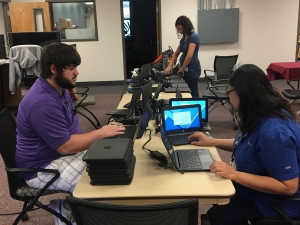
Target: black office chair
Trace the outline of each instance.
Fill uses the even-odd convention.
[[[288,196],[286,197],[282,197],[274,198],[272,201],[272,205],[275,210],[281,215],[282,215],[283,219],[270,219],[262,218],[251,220],[249,221],[251,225],[300,225],[300,217],[293,219],[289,217],[279,208],[278,208],[276,204],[279,202],[288,201],[300,201],[300,196]],[[203,220],[204,221],[203,225],[209,225],[211,224],[209,218],[207,214],[202,214],[201,217],[201,225]]]
[[[293,89],[285,89],[281,91],[282,95],[288,99],[291,100],[289,104],[291,104],[297,100],[300,99],[300,88],[299,90],[300,84],[300,80],[289,80],[288,82],[287,80],[287,84]],[[292,83],[292,82],[296,82],[297,84],[297,88],[295,88],[293,84]],[[296,114],[297,116],[300,112],[300,111],[299,110]]]
[[[204,91],[203,95],[201,96],[206,98],[211,101],[209,101],[208,109],[208,113],[210,113],[218,107],[220,106],[224,106],[229,112],[232,116],[233,120],[235,123],[234,129],[237,130],[238,128],[238,119],[236,111],[230,101],[230,99],[227,93],[228,81],[229,80],[214,80],[208,83],[208,89]]]
[[[96,103],[96,99],[95,96],[88,95],[87,93],[89,90],[89,88],[87,87],[81,87],[79,88],[83,88],[86,90],[83,92],[73,92],[73,90],[71,89],[69,89],[71,96],[73,99],[73,104],[75,108],[75,113],[77,113],[81,115],[91,122],[90,123],[97,129],[101,126],[101,125],[99,121],[96,117],[86,106],[93,105],[97,104]],[[95,122],[85,114],[78,110],[79,108],[83,108],[84,109],[94,118]]]
[[[216,55],[214,59],[214,69],[212,70],[204,70],[205,80],[206,78],[207,82],[211,82],[214,80],[228,80],[231,74],[231,72],[233,68],[237,61],[238,55],[222,56],[220,56]]]
[[[67,196],[67,201],[70,206],[77,225],[90,225],[107,224],[122,225],[126,224],[147,225],[155,225],[159,224],[164,225],[198,225],[198,199],[190,199],[178,202],[167,203],[151,205],[120,205],[110,204],[80,199],[71,196]]]
[[[267,219],[263,218],[252,220],[250,221],[252,225],[300,225],[300,217],[293,219],[287,216],[276,204],[280,202],[293,201],[300,201],[300,196],[288,196],[286,197],[281,197],[275,198],[272,200],[272,204],[273,208],[285,219]]]
[[[72,224],[64,217],[55,211],[38,201],[40,196],[48,195],[57,193],[61,192],[68,193],[64,191],[48,190],[46,189],[58,178],[60,174],[57,170],[48,169],[26,168],[16,168],[15,162],[16,140],[16,123],[13,117],[7,109],[3,109],[0,113],[0,152],[3,159],[5,165],[5,169],[7,173],[8,183],[10,195],[13,199],[24,202],[23,208],[21,212],[15,220],[13,225],[16,225],[21,219],[23,221],[28,220],[28,216],[27,212],[31,211],[35,205],[36,206],[45,210],[56,216],[66,223],[68,225]],[[40,172],[53,173],[54,177],[41,189],[33,188],[27,185],[25,181],[19,174],[19,172]]]

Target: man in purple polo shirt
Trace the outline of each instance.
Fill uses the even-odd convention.
[[[48,189],[57,190],[73,191],[86,165],[82,160],[85,150],[89,148],[93,142],[97,139],[116,136],[124,133],[125,128],[121,126],[109,125],[104,126],[100,129],[87,133],[83,134],[76,115],[74,113],[74,107],[72,103],[72,99],[67,89],[74,88],[78,74],[77,66],[81,64],[81,59],[78,53],[75,49],[68,45],[60,43],[53,43],[43,47],[41,55],[41,74],[25,96],[18,108],[17,129],[17,139],[16,154],[15,158],[17,167],[22,167],[55,169],[60,172],[60,177]],[[29,186],[38,188],[42,188],[54,175],[46,173],[21,173]],[[50,202],[50,207],[57,211],[60,211],[66,218],[71,219],[71,213],[66,201],[58,199]],[[61,224],[61,221],[54,217],[56,224]]]

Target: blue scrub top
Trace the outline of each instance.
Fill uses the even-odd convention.
[[[183,65],[185,59],[188,51],[189,45],[191,43],[195,43],[196,45],[193,56],[189,64],[188,65],[188,72],[193,72],[200,71],[201,69],[200,62],[198,57],[198,53],[200,44],[200,38],[198,34],[194,32],[192,32],[189,36],[185,42],[184,37],[180,40],[180,50],[182,53],[181,57],[180,58],[180,64]]]
[[[255,126],[251,132],[244,136],[235,149],[234,156],[237,170],[242,172],[265,176],[269,176],[281,181],[285,181],[299,177],[300,159],[300,127],[297,122],[291,119],[287,120],[276,118],[264,118]],[[283,218],[272,208],[271,201],[273,197],[278,195],[263,193],[243,186],[239,184],[234,183],[237,193],[248,199],[252,199],[260,210],[263,215],[267,218]],[[278,204],[289,216],[294,217],[300,216],[300,201],[296,202],[286,202]],[[296,194],[300,194],[300,183],[298,189]]]

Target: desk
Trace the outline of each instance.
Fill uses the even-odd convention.
[[[86,199],[95,199],[116,204],[148,204],[168,202],[181,200],[189,198],[198,198],[201,204],[227,204],[229,200],[235,193],[234,186],[230,180],[215,175],[208,172],[187,172],[183,174],[176,171],[171,165],[171,161],[168,156],[169,165],[167,169],[158,166],[158,161],[149,157],[149,153],[142,150],[142,146],[148,139],[149,131],[140,139],[136,139],[134,145],[134,154],[136,157],[136,162],[134,175],[132,183],[128,185],[90,186],[90,179],[86,171],[84,171],[73,193],[74,197]],[[160,133],[157,134],[153,131],[155,127],[155,122],[151,120],[148,127],[152,130],[152,140],[147,144],[147,148],[153,150],[157,150],[167,156],[168,155],[160,137]],[[221,160],[215,147],[207,147],[211,152],[214,159]],[[130,98],[131,94],[125,94],[117,108],[121,108]],[[176,149],[192,148],[196,149],[200,147],[189,145],[173,147]],[[162,93],[160,97],[165,98],[176,93]]]
[[[277,63],[271,63],[268,67],[267,69],[268,79],[271,81],[279,79],[284,79],[288,82],[292,80],[299,80],[300,78],[300,62],[279,62]]]

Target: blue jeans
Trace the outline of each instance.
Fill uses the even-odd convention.
[[[196,71],[198,72],[185,72],[184,75],[183,79],[184,79],[188,86],[191,91],[191,94],[193,98],[198,98],[199,96],[198,84],[200,73],[201,75],[201,71]]]

